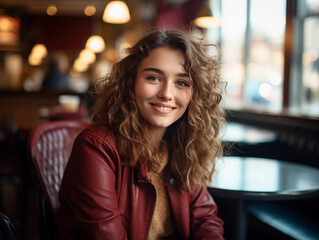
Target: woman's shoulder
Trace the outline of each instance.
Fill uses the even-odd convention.
[[[106,143],[111,144],[114,148],[116,144],[115,136],[113,132],[104,124],[100,123],[92,123],[91,125],[86,128],[81,132],[77,138],[77,139],[86,140],[93,140],[96,142]]]

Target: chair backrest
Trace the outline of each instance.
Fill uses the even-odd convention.
[[[58,193],[66,164],[67,164],[72,149],[73,143],[76,137],[83,129],[87,127],[90,123],[82,121],[72,120],[60,120],[58,121],[51,121],[38,126],[32,132],[30,136],[30,147],[31,155],[45,198],[47,199],[53,213],[55,213],[59,206]]]
[[[0,212],[0,226],[1,232],[5,240],[16,240],[18,239],[18,235],[16,230],[13,224],[7,216]]]

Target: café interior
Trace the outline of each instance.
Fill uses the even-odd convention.
[[[77,120],[89,122],[94,100],[94,85],[110,71],[113,64],[125,57],[126,50],[153,28],[187,30],[207,43],[216,45],[220,51],[208,50],[212,57],[218,57],[221,78],[228,84],[221,103],[226,115],[226,124],[221,136],[224,147],[224,161],[208,188],[219,208],[219,216],[224,220],[225,239],[319,239],[319,60],[319,2],[315,0],[148,0],[1,0],[0,5],[0,201],[0,210],[7,218],[1,217],[1,239],[51,239],[46,234],[50,214],[44,216],[39,194],[48,194],[39,175],[39,169],[30,150],[30,136],[36,127],[49,122],[64,120]],[[11,238],[6,229],[11,223],[15,231]],[[55,79],[55,85],[47,81],[51,78]]]

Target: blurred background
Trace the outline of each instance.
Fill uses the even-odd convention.
[[[228,122],[235,122],[269,130],[276,134],[276,140],[269,145],[242,148],[235,154],[256,157],[270,157],[286,161],[301,163],[319,168],[319,0],[133,0],[117,1],[103,0],[0,0],[0,129],[1,159],[19,158],[20,163],[19,168],[32,168],[28,158],[27,143],[30,131],[40,124],[54,119],[88,119],[95,98],[90,94],[95,82],[104,77],[110,70],[113,64],[125,56],[125,49],[131,46],[151,28],[180,29],[189,29],[195,35],[205,38],[205,42],[217,45],[221,51],[220,58],[221,78],[228,83],[222,103]],[[28,220],[28,224],[21,223],[18,208],[11,206],[18,201],[13,189],[5,184],[5,190],[1,191],[4,206],[0,208],[13,218],[19,229],[23,225],[27,226],[27,238],[38,239],[36,228],[36,217]],[[18,184],[24,179],[28,179],[23,188],[32,191],[29,182],[33,175],[32,171],[23,171],[24,176],[18,175]],[[31,193],[28,209],[35,215],[35,203]],[[65,99],[76,104],[76,108],[66,110],[64,104]],[[8,176],[8,172],[0,173],[0,178]],[[7,167],[7,163],[3,163],[0,169]],[[212,50],[211,55],[220,54]]]
[[[107,73],[114,62],[123,57],[123,49],[133,44],[151,27],[166,28],[184,28],[193,29],[194,33],[206,37],[207,42],[218,45],[222,53],[221,63],[223,79],[229,83],[224,103],[226,108],[242,108],[299,114],[319,117],[319,62],[318,58],[319,46],[319,2],[314,0],[272,0],[268,1],[256,0],[239,0],[235,1],[225,0],[129,0],[125,1],[130,18],[127,22],[118,24],[107,22],[102,19],[105,8],[110,1],[100,0],[85,0],[81,1],[67,0],[1,0],[0,8],[0,89],[30,92],[41,92],[45,76],[52,66],[52,61],[59,62],[60,71],[67,74],[68,85],[59,89],[81,93],[86,92],[90,84]],[[208,7],[216,22],[207,28],[195,24],[195,18]],[[91,36],[99,37],[102,45],[90,48],[87,43]],[[113,9],[113,13],[122,14]],[[36,51],[38,45],[40,50]]]

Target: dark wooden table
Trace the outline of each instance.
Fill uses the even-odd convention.
[[[237,239],[246,239],[246,226],[247,222],[246,203],[247,200],[291,200],[314,197],[319,195],[319,169],[301,164],[281,161],[273,159],[240,157],[224,157],[224,159],[218,160],[216,167],[216,172],[213,178],[212,184],[208,188],[212,195],[222,198],[234,199],[238,200],[237,215],[237,226],[236,233]]]

